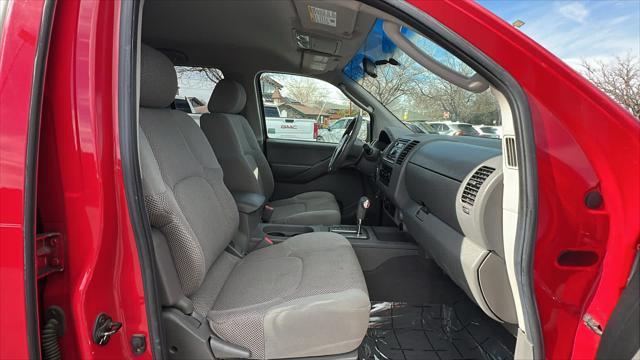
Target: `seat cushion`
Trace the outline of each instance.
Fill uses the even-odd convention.
[[[338,234],[317,232],[295,236],[282,243],[255,251],[244,258],[233,268],[208,315],[213,331],[224,340],[248,348],[255,359],[315,356],[343,353],[356,349],[363,338],[367,329],[370,305],[367,290],[362,271],[351,245],[345,238]]]
[[[333,225],[340,224],[341,220],[340,210],[334,196],[330,192],[308,192],[297,195],[291,198],[274,201],[269,204],[274,208],[269,222],[274,223],[304,225]]]

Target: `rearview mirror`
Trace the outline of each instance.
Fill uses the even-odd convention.
[[[365,73],[373,78],[377,78],[377,67],[375,63],[370,59],[364,56],[363,61],[363,70]]]

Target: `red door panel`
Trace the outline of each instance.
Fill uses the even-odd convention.
[[[410,1],[419,8],[465,39],[497,63],[515,78],[528,97],[535,137],[539,195],[537,240],[534,261],[534,286],[542,328],[546,358],[594,358],[600,337],[583,323],[583,315],[588,314],[604,327],[625,284],[635,253],[640,227],[640,127],[637,120],[558,59],[519,31],[472,1]],[[605,201],[601,207],[592,210],[585,206],[585,196],[592,190],[600,191]],[[576,253],[588,253],[592,261],[576,261]]]
[[[118,65],[120,10],[121,1],[60,1],[57,7],[52,34],[46,81],[41,141],[38,199],[40,222],[43,232],[62,232],[66,246],[65,271],[49,276],[43,290],[43,310],[52,305],[61,306],[66,316],[66,333],[60,340],[64,359],[122,359],[126,358],[151,359],[143,286],[136,243],[130,223],[124,192],[120,152],[118,145]],[[92,339],[92,332],[96,318],[101,313],[106,313],[115,321],[123,323],[121,329],[113,335],[105,346],[97,345]],[[134,355],[131,344],[132,335],[144,335],[147,342],[146,351],[141,355]]]
[[[0,244],[0,308],[0,357],[16,359],[28,358],[27,314],[25,292],[25,260],[24,238],[25,230],[34,232],[34,229],[25,229],[25,211],[24,206],[26,173],[27,141],[29,126],[30,106],[37,44],[44,5],[44,1],[13,1],[8,3],[2,30],[0,44]]]

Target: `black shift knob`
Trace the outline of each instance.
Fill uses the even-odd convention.
[[[366,213],[366,211],[370,206],[371,204],[369,199],[365,196],[362,196],[359,201],[359,205],[357,211],[357,216],[358,224],[362,223]]]

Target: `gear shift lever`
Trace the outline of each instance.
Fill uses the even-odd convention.
[[[360,237],[361,233],[361,229],[362,223],[365,217],[366,211],[370,206],[370,201],[366,196],[362,196],[359,201],[359,205],[357,211],[357,232],[356,237]]]

